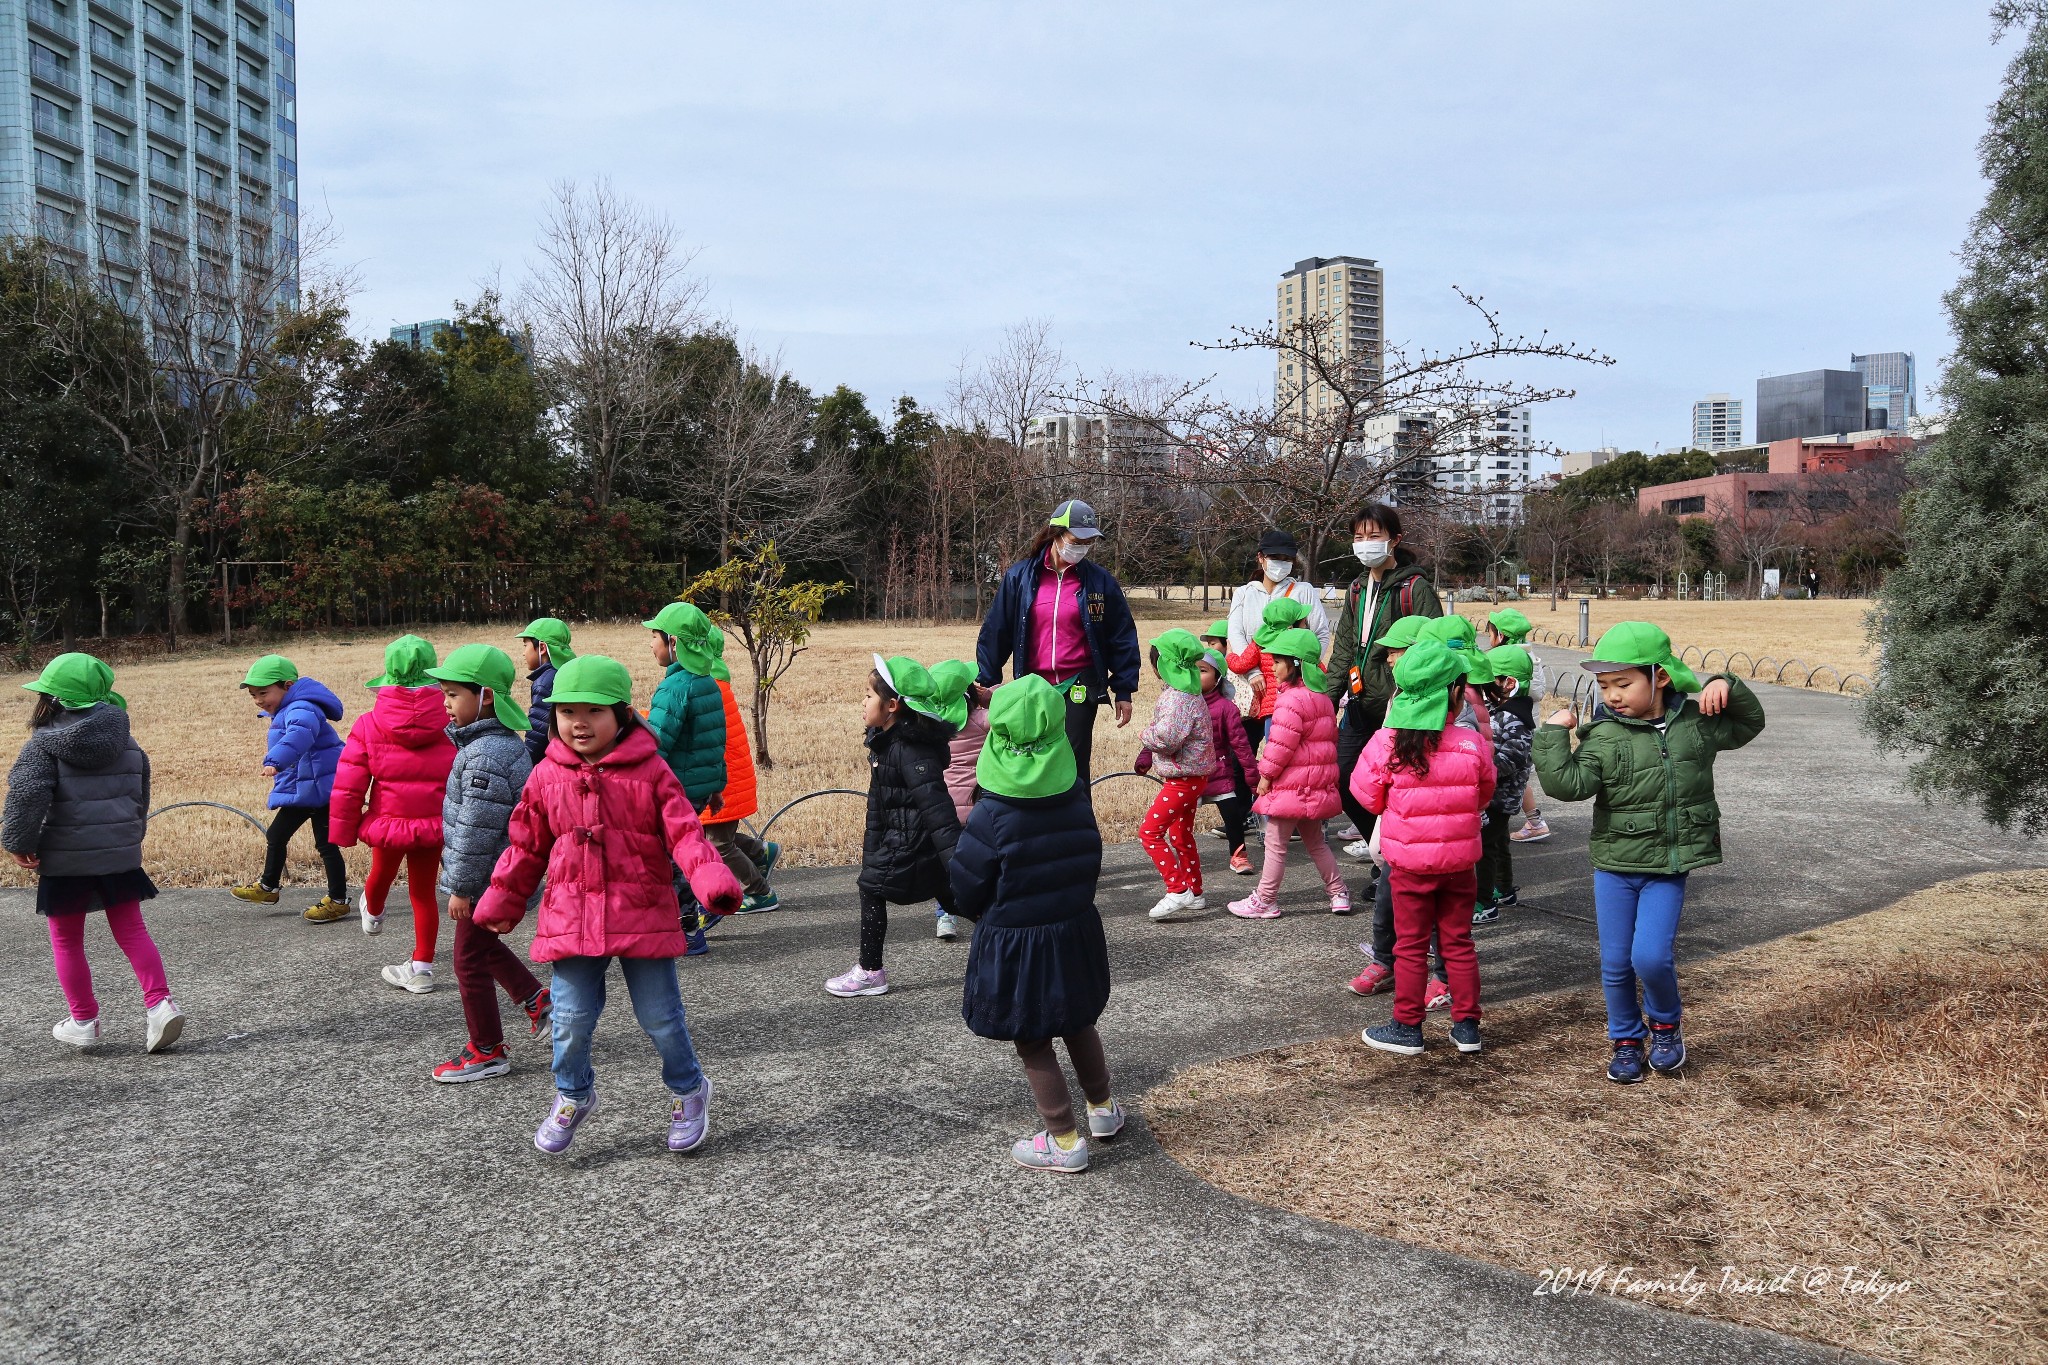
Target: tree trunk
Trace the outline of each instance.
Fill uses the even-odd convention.
[[[754,663],[757,677],[752,706],[754,722],[755,758],[757,766],[764,771],[773,770],[774,764],[768,745],[768,731],[767,724],[771,693],[758,680],[763,671],[763,661],[756,657]]]

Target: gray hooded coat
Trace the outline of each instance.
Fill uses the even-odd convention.
[[[0,847],[11,853],[33,853],[41,858],[40,874],[46,877],[110,875],[140,869],[150,794],[150,761],[131,736],[127,712],[103,701],[84,711],[62,710],[51,724],[33,731],[11,769],[0,834]]]
[[[443,847],[438,885],[443,894],[478,900],[489,887],[496,861],[509,842],[508,823],[534,764],[523,739],[488,713],[469,725],[447,728],[458,754],[447,780],[443,812]]]

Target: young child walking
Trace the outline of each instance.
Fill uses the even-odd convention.
[[[632,677],[618,661],[592,654],[560,666],[551,700],[552,738],[546,756],[529,778],[509,821],[509,844],[472,916],[476,926],[502,936],[516,927],[545,873],[531,957],[552,964],[552,1022],[556,1100],[533,1138],[540,1152],[559,1155],[599,1106],[590,1059],[592,1039],[605,1005],[607,972],[617,957],[637,1019],[660,1053],[663,1081],[671,1095],[667,1147],[678,1153],[696,1149],[707,1137],[712,1084],[702,1073],[686,1023],[676,965],[688,945],[677,915],[671,868],[680,868],[697,900],[713,915],[731,914],[741,901],[740,888],[708,840],[649,729],[631,709]]]
[[[1355,799],[1380,820],[1379,841],[1388,869],[1395,921],[1393,1018],[1389,1023],[1364,1030],[1363,1041],[1375,1048],[1405,1056],[1422,1053],[1427,955],[1432,933],[1438,938],[1452,997],[1451,1039],[1460,1052],[1480,1052],[1480,982],[1471,929],[1480,847],[1480,816],[1494,792],[1496,774],[1488,743],[1454,719],[1466,685],[1469,659],[1427,637],[1406,650],[1393,672],[1397,689],[1385,725],[1369,743],[1351,782]]]
[[[1067,704],[1043,678],[1032,674],[996,691],[990,707],[990,728],[976,772],[982,793],[960,837],[950,872],[955,911],[977,921],[966,966],[962,1014],[978,1036],[1012,1042],[1024,1066],[1043,1129],[1012,1144],[1011,1159],[1028,1169],[1078,1174],[1087,1168],[1090,1156],[1052,1040],[1061,1040],[1084,1093],[1089,1138],[1112,1139],[1125,1127],[1125,1112],[1115,1098],[1097,1023],[1110,995],[1110,970],[1105,935],[1095,900],[1103,847],[1090,801],[1064,730]]]
[[[1525,648],[1531,663],[1530,676],[1522,682],[1516,695],[1529,714],[1520,717],[1534,735],[1533,705],[1548,691],[1547,673],[1540,658],[1525,647],[1533,626],[1528,617],[1518,609],[1506,606],[1490,614],[1479,630],[1479,646],[1490,654],[1496,649],[1510,645]],[[1533,775],[1515,797],[1524,817],[1524,827],[1505,836],[1512,842],[1537,842],[1549,837],[1550,830],[1542,817]]]
[[[1686,1059],[1675,957],[1675,939],[1690,871],[1723,861],[1712,767],[1719,753],[1743,747],[1765,729],[1765,713],[1755,694],[1735,675],[1723,673],[1702,686],[1691,670],[1674,656],[1667,634],[1651,623],[1623,622],[1606,630],[1582,667],[1595,674],[1601,700],[1582,725],[1571,707],[1556,711],[1534,737],[1533,764],[1545,794],[1557,800],[1595,800],[1594,831],[1589,842],[1611,1054],[1607,1078],[1623,1085],[1643,1080],[1647,1034],[1649,1068],[1666,1074],[1680,1070]]]
[[[710,643],[717,630],[703,610],[689,603],[671,602],[643,626],[651,631],[650,648],[656,664],[666,670],[647,711],[647,725],[699,818],[717,818],[717,795],[726,786],[724,702],[710,673],[717,660]],[[704,933],[708,923],[700,907],[690,901],[687,885],[679,872],[674,880],[679,909],[690,937],[688,956],[698,956],[710,950]]]
[[[1252,894],[1229,905],[1231,915],[1249,919],[1279,918],[1277,896],[1285,871],[1290,839],[1297,836],[1324,882],[1332,914],[1351,914],[1349,894],[1324,835],[1322,823],[1341,808],[1337,787],[1336,717],[1319,662],[1322,647],[1314,632],[1299,628],[1285,631],[1260,648],[1274,660],[1278,699],[1258,762],[1260,776],[1253,810],[1265,817],[1265,855],[1261,879]]]
[[[524,738],[529,721],[513,699],[514,665],[507,654],[489,645],[474,644],[459,648],[426,675],[438,684],[455,757],[445,782],[442,820],[445,842],[439,869],[439,889],[446,895],[453,928],[453,961],[468,1037],[460,1053],[431,1071],[436,1083],[462,1083],[504,1074],[511,1069],[496,992],[501,988],[527,1015],[533,1037],[550,1023],[550,992],[498,935],[474,922],[474,907],[488,889],[495,864],[509,842],[509,822],[533,766]]]
[[[529,726],[525,739],[532,760],[537,764],[545,753],[549,731],[549,698],[559,666],[573,661],[576,656],[571,644],[571,633],[567,624],[558,618],[544,617],[533,620],[520,635],[522,662],[527,673],[530,687]]]
[[[435,894],[443,841],[442,805],[456,750],[446,731],[447,717],[441,691],[429,673],[437,659],[431,643],[408,633],[386,648],[384,672],[365,684],[376,693],[371,711],[355,720],[339,757],[329,805],[329,830],[335,846],[348,849],[360,840],[371,848],[372,862],[358,903],[365,935],[381,933],[386,900],[402,865],[406,874],[415,940],[410,960],[382,968],[382,980],[398,989],[421,994],[433,991],[440,910]]]
[[[292,660],[273,654],[257,659],[240,685],[269,720],[263,775],[273,779],[267,806],[276,812],[266,833],[266,860],[257,882],[232,889],[235,898],[254,903],[277,903],[290,839],[308,823],[328,882],[326,895],[302,913],[310,923],[332,923],[347,916],[346,868],[340,851],[329,838],[329,801],[343,743],[332,723],[342,718],[344,706],[332,691],[314,679],[302,678]]]
[[[706,833],[745,892],[738,914],[767,912],[779,908],[779,898],[767,878],[781,854],[779,842],[756,839],[740,822],[758,813],[758,787],[750,742],[731,683],[731,672],[724,660],[726,636],[714,627],[709,638],[711,676],[718,689],[723,711],[726,739],[725,760],[726,784],[717,794],[716,818],[704,820]]]
[[[915,660],[899,656],[885,660],[876,655],[868,678],[862,713],[870,767],[870,784],[859,885],[861,906],[858,961],[850,970],[824,983],[828,993],[845,998],[882,995],[889,990],[883,955],[888,903],[913,904],[936,899],[942,912],[951,913],[947,872],[961,828],[946,781],[952,733],[929,672]]]
[[[1257,770],[1256,760],[1239,711],[1224,690],[1229,686],[1226,656],[1213,648],[1205,650],[1201,670],[1203,694],[1208,709],[1211,737],[1217,756],[1216,768],[1203,792],[1203,800],[1216,804],[1230,849],[1229,868],[1236,875],[1250,875],[1254,870],[1245,848],[1246,824],[1250,812]]]
[[[103,661],[83,653],[65,653],[54,658],[25,689],[38,695],[29,720],[30,735],[11,768],[0,830],[0,844],[18,866],[38,874],[36,909],[46,920],[56,974],[70,1013],[51,1029],[55,1040],[80,1049],[96,1044],[101,1038],[100,1011],[84,946],[86,916],[103,911],[112,936],[128,960],[144,996],[146,1051],[153,1053],[169,1048],[180,1038],[185,1021],[172,996],[161,956],[143,920],[140,903],[155,896],[156,888],[143,869],[141,856],[149,808],[151,765],[131,734],[125,699],[112,690],[113,672]]]
[[[1520,645],[1501,645],[1487,652],[1485,657],[1495,677],[1487,689],[1497,784],[1485,815],[1474,924],[1478,926],[1498,922],[1502,907],[1518,904],[1519,894],[1514,876],[1509,826],[1532,775],[1531,747],[1533,738],[1531,702],[1526,693],[1533,670],[1532,656]]]
[[[1139,772],[1150,771],[1162,783],[1139,829],[1139,841],[1163,878],[1166,893],[1148,912],[1155,921],[1206,908],[1200,858],[1193,827],[1195,813],[1217,764],[1207,703],[1203,696],[1201,679],[1202,645],[1189,631],[1175,629],[1161,634],[1150,647],[1150,663],[1164,685],[1150,722],[1139,737]]]
[[[1276,678],[1276,659],[1270,652],[1270,644],[1286,631],[1302,627],[1310,617],[1309,605],[1291,596],[1277,596],[1267,602],[1257,626],[1238,651],[1227,655],[1228,666],[1234,672],[1248,677],[1253,698],[1244,722],[1255,753],[1260,747],[1278,703],[1280,688]],[[1321,663],[1320,651],[1315,662]]]
[[[932,666],[930,672],[944,721],[956,727],[949,745],[949,760],[945,781],[962,828],[971,814],[977,790],[976,766],[989,728],[989,708],[992,691],[977,684],[975,664],[951,659]],[[955,941],[968,929],[963,919],[935,906],[936,938],[945,941]]]

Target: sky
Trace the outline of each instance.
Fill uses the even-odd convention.
[[[1454,285],[1483,296],[1511,329],[1572,340],[1616,358],[1609,368],[1543,362],[1514,376],[1578,391],[1537,411],[1535,437],[1562,449],[1682,447],[1695,398],[1725,390],[1753,403],[1759,375],[1848,365],[1851,351],[1909,350],[1918,356],[1923,405],[1950,341],[1939,301],[1983,189],[1974,149],[2014,40],[1994,46],[1985,4],[1950,0],[1713,0],[1334,0],[1330,3],[946,0],[802,4],[771,0],[299,0],[301,200],[334,220],[337,259],[358,275],[357,331],[443,316],[493,278],[516,294],[554,181],[599,178],[673,220],[717,315],[820,393],[845,382],[884,412],[902,392],[936,405],[962,359],[992,348],[1007,325],[1043,317],[1076,369],[1207,377],[1240,401],[1271,392],[1271,360],[1202,352],[1191,345],[1270,319],[1276,281],[1298,258],[1355,254],[1382,264],[1389,340],[1452,348],[1477,334]]]

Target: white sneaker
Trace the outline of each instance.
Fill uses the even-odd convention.
[[[1189,893],[1168,892],[1148,912],[1149,918],[1155,921],[1167,920],[1183,912],[1205,907],[1205,901]]]
[[[147,1031],[146,1052],[154,1053],[169,1048],[180,1039],[184,1025],[184,1017],[173,999],[166,999],[148,1010],[146,1015]]]
[[[368,910],[366,891],[359,894],[358,906],[361,917],[363,933],[368,936],[375,936],[381,933],[383,914],[379,913],[374,915]]]
[[[1338,839],[1345,841],[1354,841],[1359,840],[1364,836],[1355,823],[1347,823],[1337,834]]]
[[[1183,908],[1187,911],[1200,911],[1206,909],[1206,899],[1203,893],[1182,893],[1186,898]]]
[[[1369,841],[1365,839],[1359,839],[1344,845],[1343,852],[1349,857],[1358,861],[1366,861],[1371,858]]]
[[[382,979],[391,986],[413,993],[429,993],[435,989],[434,975],[431,967],[422,968],[409,961],[387,966],[382,969]]]
[[[936,917],[936,938],[945,941],[956,941],[963,931],[962,921],[950,914],[941,914]]]
[[[95,1045],[100,1040],[100,1027],[97,1019],[81,1022],[67,1017],[52,1028],[52,1036],[59,1042],[81,1049]]]

